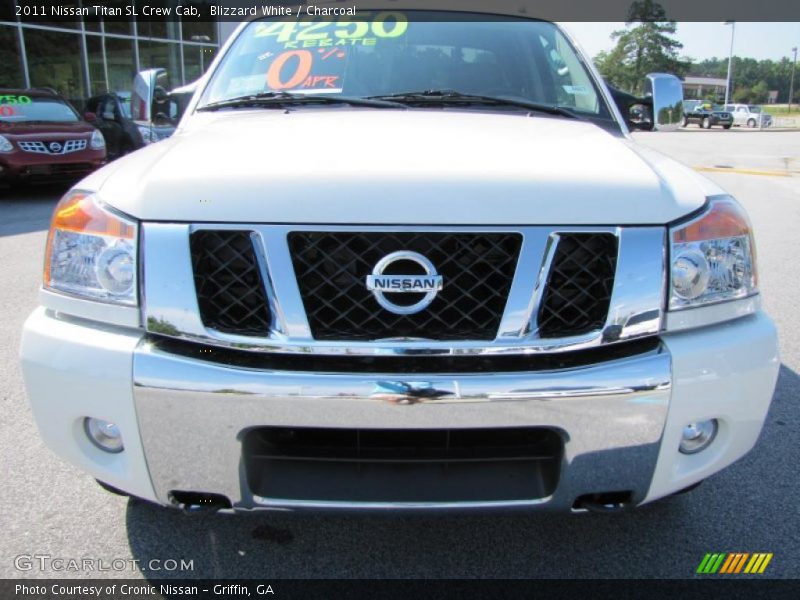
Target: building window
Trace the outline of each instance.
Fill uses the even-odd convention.
[[[105,34],[132,35],[132,22],[128,20],[105,20],[104,18],[103,22]]]
[[[16,27],[0,25],[0,87],[24,87],[24,77],[18,41],[18,31]]]
[[[203,74],[201,53],[203,48],[199,46],[189,45],[184,45],[184,70],[186,82],[189,83],[199,78]]]
[[[89,73],[91,85],[91,95],[94,95],[105,92],[108,88],[108,84],[106,80],[105,67],[103,56],[103,39],[99,36],[87,35],[86,40],[88,60]]]
[[[202,47],[202,65],[203,71],[207,70],[211,64],[215,57],[218,51],[218,47]]]
[[[141,38],[151,38],[166,39],[180,41],[180,25],[177,20],[169,21],[141,21],[137,23],[137,35]]]
[[[167,70],[168,78],[170,89],[181,85],[181,75],[180,50],[178,44],[165,42],[158,42],[151,40],[139,40],[139,47],[140,69],[163,68]]]
[[[136,73],[135,61],[133,47],[133,41],[129,39],[106,37],[105,41],[108,76],[108,89],[111,91],[130,91],[132,86],[133,79]]]
[[[217,23],[215,22],[193,20],[191,19],[184,19],[182,23],[182,30],[183,40],[187,42],[217,43]]]
[[[31,86],[53,88],[69,99],[79,100],[85,97],[86,87],[82,62],[81,39],[79,34],[24,28],[23,32]]]

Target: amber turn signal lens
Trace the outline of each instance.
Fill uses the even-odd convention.
[[[750,236],[751,228],[746,214],[737,203],[726,199],[714,201],[706,214],[699,219],[673,232],[673,243],[695,242],[740,236]]]
[[[64,197],[55,208],[50,230],[57,229],[79,233],[104,235],[127,239],[133,239],[135,232],[135,228],[129,224],[100,209],[85,192],[75,192]]]

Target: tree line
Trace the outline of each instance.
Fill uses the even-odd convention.
[[[791,59],[785,57],[779,61],[767,60],[758,61],[752,58],[733,57],[733,76],[732,95],[734,102],[755,103],[763,103],[767,102],[769,90],[778,90],[777,101],[781,103],[788,102],[792,64]],[[728,58],[712,58],[692,63],[686,75],[725,78],[727,74]],[[793,102],[800,102],[800,93],[795,80],[795,86]]]
[[[680,77],[691,76],[727,78],[728,58],[712,58],[698,61],[678,55],[683,46],[675,37],[677,30],[676,22],[667,19],[663,7],[653,0],[636,0],[630,7],[625,29],[612,32],[612,39],[616,39],[616,45],[611,51],[599,53],[594,60],[598,69],[606,80],[615,87],[640,95],[645,75],[651,72],[663,72],[672,73]],[[777,102],[784,103],[788,102],[792,64],[791,58],[784,58],[779,61],[754,59],[734,56],[733,60],[732,97],[733,102],[756,103],[766,103],[770,90],[778,90]],[[800,82],[795,81],[793,102],[800,102]],[[707,97],[710,102],[720,102],[723,98]]]

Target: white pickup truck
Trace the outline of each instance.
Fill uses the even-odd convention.
[[[769,113],[763,112],[760,106],[744,104],[727,104],[724,109],[733,115],[733,124],[736,126],[745,126],[749,128],[762,127],[769,127],[773,125],[773,117]]]
[[[737,201],[691,169],[633,142],[623,115],[591,63],[558,25],[524,16],[402,11],[396,9],[328,19],[254,20],[240,26],[202,80],[174,136],[115,161],[77,184],[56,206],[48,238],[40,306],[25,323],[21,353],[28,396],[42,437],[55,452],[113,490],[184,510],[528,508],[573,511],[625,509],[684,491],[745,455],[756,443],[771,401],[779,366],[775,327],[761,308],[752,227]],[[654,128],[678,127],[681,117],[680,86],[672,76],[648,76]]]

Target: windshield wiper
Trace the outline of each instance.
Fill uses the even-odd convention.
[[[388,101],[411,104],[476,104],[496,106],[512,106],[532,111],[561,116],[574,119],[584,119],[571,110],[560,106],[533,102],[521,99],[495,96],[469,94],[447,89],[440,90],[429,90],[418,92],[408,92],[386,95],[369,96],[368,99]]]
[[[295,94],[287,92],[263,92],[261,93],[245,95],[207,104],[197,109],[199,111],[212,111],[227,108],[271,106],[284,107],[289,105],[308,104],[346,104],[354,106],[359,106],[379,108],[405,108],[404,104],[380,99],[363,98],[337,95],[305,94]]]

